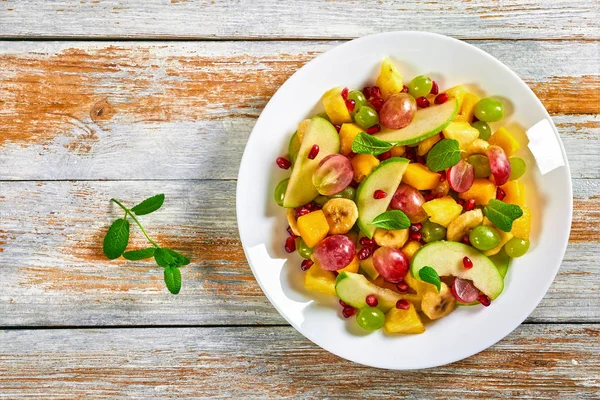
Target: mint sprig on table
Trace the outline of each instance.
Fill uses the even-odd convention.
[[[378,215],[378,216],[373,219],[372,224],[378,228],[386,229],[391,230],[397,230],[408,229],[410,226],[410,220],[403,211],[399,210],[390,210]]]
[[[432,147],[427,156],[426,160],[426,164],[429,169],[434,172],[438,172],[453,166],[459,163],[461,159],[461,152],[458,141],[453,139],[442,139]]]
[[[485,215],[496,227],[505,232],[510,232],[512,229],[512,223],[523,215],[522,209],[517,205],[504,203],[502,200],[491,199],[484,208],[483,211]]]
[[[122,256],[126,259],[134,261],[153,258],[158,265],[164,268],[164,281],[169,291],[173,294],[178,294],[181,289],[181,274],[179,268],[190,263],[190,259],[171,249],[159,246],[155,241],[151,239],[142,225],[136,217],[149,214],[159,209],[164,203],[165,194],[159,194],[145,200],[130,209],[126,207],[119,201],[113,198],[111,200],[125,211],[124,217],[118,219],[113,222],[104,238],[103,245],[103,253],[111,260],[116,259]],[[127,218],[131,218],[135,222],[152,246],[144,249],[125,251],[129,243],[130,231],[130,224]]]
[[[441,281],[439,276],[437,272],[433,267],[425,266],[419,270],[419,278],[423,281],[434,285],[438,289],[438,293],[441,289]]]
[[[380,140],[371,135],[364,132],[360,132],[353,141],[352,146],[352,152],[359,154],[364,154],[379,155],[388,151],[394,146],[391,143]]]

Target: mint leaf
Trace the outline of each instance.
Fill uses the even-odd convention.
[[[135,214],[139,216],[149,214],[159,209],[163,205],[165,196],[162,194],[158,194],[143,201],[139,204],[135,206],[131,209]]]
[[[403,211],[397,210],[393,210],[382,213],[373,219],[372,223],[375,227],[391,230],[399,230],[406,229],[410,227],[410,220]]]
[[[175,259],[179,266],[184,266],[189,264],[190,263],[190,259],[175,251],[167,248],[163,249],[165,250]]]
[[[352,152],[359,154],[365,154],[378,155],[384,153],[392,148],[394,146],[392,144],[378,139],[373,136],[368,134],[364,132],[360,132],[355,138],[352,144]]]
[[[508,204],[496,199],[491,199],[483,210],[485,215],[496,227],[505,232],[511,232],[513,221],[519,218],[523,215],[523,211],[518,205]]]
[[[128,245],[130,229],[130,224],[126,219],[120,218],[113,222],[104,238],[103,245],[103,253],[111,260],[118,258],[122,255]]]
[[[157,264],[165,268],[178,266],[177,261],[171,254],[168,249],[162,248],[157,248],[154,253],[154,258]]]
[[[423,281],[432,284],[436,286],[439,292],[441,288],[441,281],[439,276],[436,270],[431,267],[427,266],[425,266],[419,270],[419,278]]]
[[[443,139],[435,144],[428,154],[426,161],[427,166],[431,171],[436,172],[446,169],[457,164],[461,159],[461,153],[458,141],[453,139]]]
[[[123,257],[128,260],[134,261],[146,259],[154,257],[153,256],[155,251],[154,247],[144,249],[140,250],[136,250],[125,252],[123,253]]]
[[[164,281],[169,291],[173,294],[178,294],[181,289],[181,274],[178,268],[174,267],[167,267],[164,271]]]

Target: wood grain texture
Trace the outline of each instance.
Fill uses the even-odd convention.
[[[0,326],[20,326],[184,325],[281,324],[285,322],[268,302],[254,279],[239,242],[235,213],[235,181],[209,181],[29,182],[0,182],[0,249],[3,288],[0,294]],[[574,181],[575,210],[571,242],[558,276],[543,301],[529,318],[528,322],[600,322],[600,265],[597,258],[600,251],[600,180],[578,179]],[[190,255],[193,263],[182,270],[184,287],[178,296],[171,296],[164,287],[161,270],[149,261],[131,262],[123,260],[109,261],[101,254],[102,237],[113,219],[121,215],[119,209],[108,201],[116,194],[129,204],[160,192],[166,193],[166,203],[160,211],[142,219],[151,236],[163,244]],[[132,248],[144,245],[141,233],[134,226]],[[297,268],[291,261],[288,268]]]
[[[354,399],[373,398],[443,399],[507,398],[540,399],[597,399],[600,394],[600,325],[523,325],[499,343],[470,358],[447,366],[421,371],[394,371],[378,370],[345,361],[315,346],[290,327],[85,330],[26,330],[4,331],[1,335],[4,344],[0,348],[0,396],[8,398],[114,399],[137,398],[188,399],[277,398],[303,399],[326,398]]]
[[[2,42],[0,46],[0,166],[0,179],[234,179],[245,143],[257,116],[278,87],[303,64],[340,42],[224,42],[172,43]],[[599,178],[600,131],[598,92],[600,88],[600,71],[598,65],[598,46],[597,42],[482,41],[475,44],[504,62],[527,81],[553,115],[564,140],[575,177]],[[556,59],[571,60],[556,64]]]
[[[308,0],[300,2],[284,2],[269,0],[241,1],[175,0],[171,1],[111,0],[52,1],[34,0],[3,0],[0,4],[1,36],[24,38],[32,37],[137,38],[186,38],[203,39],[254,38],[261,39],[306,38],[347,39],[374,33],[397,30],[423,30],[465,38],[537,39],[576,38],[596,39],[600,37],[597,3],[587,0],[509,0],[494,2],[483,0],[461,1],[430,1],[408,0],[400,3],[386,0],[377,2]]]

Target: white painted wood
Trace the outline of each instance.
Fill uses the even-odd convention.
[[[506,0],[499,2],[485,0],[459,1],[431,1],[407,0],[400,3],[393,1],[334,1],[304,0],[300,2],[284,2],[273,0],[235,1],[179,0],[110,0],[54,1],[32,0],[3,0],[0,4],[0,36],[11,37],[157,38],[234,39],[247,38],[340,38],[347,39],[374,33],[396,30],[422,30],[450,35],[461,38],[499,38],[503,39],[576,38],[596,39],[600,37],[597,3],[587,0]]]

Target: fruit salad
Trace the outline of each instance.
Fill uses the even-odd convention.
[[[480,98],[463,85],[444,89],[425,75],[415,77],[406,85],[395,64],[387,57],[374,84],[357,91],[338,86],[328,90],[321,99],[325,112],[300,122],[289,143],[288,154],[275,160],[279,168],[292,171],[290,176],[275,187],[274,200],[284,209],[289,227],[281,235],[286,253],[296,252],[304,259],[299,266],[304,272],[304,285],[307,290],[337,297],[343,318],[354,318],[360,327],[370,331],[382,328],[388,334],[414,334],[426,331],[424,322],[444,317],[460,306],[490,306],[503,290],[505,277],[511,258],[523,256],[529,249],[531,212],[525,205],[525,187],[519,180],[526,171],[525,161],[518,156],[520,144],[500,122],[504,117],[504,103],[492,97]]]

